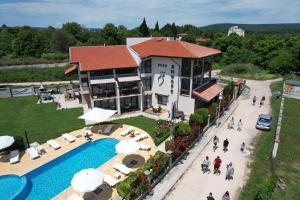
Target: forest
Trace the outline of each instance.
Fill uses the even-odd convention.
[[[62,28],[46,27],[48,28],[39,28],[26,26],[20,27],[9,27],[3,24],[0,28],[0,65],[46,63],[67,61],[68,57],[68,49],[70,46],[93,45],[110,45],[125,44],[127,37],[165,36],[172,37],[181,36],[182,40],[219,49],[223,52],[219,57],[215,58],[215,62],[222,66],[233,64],[252,64],[270,72],[279,74],[296,73],[300,73],[300,29],[295,26],[274,29],[275,25],[267,26],[265,30],[260,26],[256,29],[252,27],[251,30],[247,31],[245,37],[240,37],[234,34],[227,36],[227,29],[211,29],[207,27],[197,27],[190,24],[179,26],[174,23],[168,23],[160,27],[158,21],[153,28],[148,27],[145,18],[137,28],[129,29],[122,25],[117,26],[111,23],[106,24],[103,28],[87,28],[75,22],[68,22],[62,25]]]

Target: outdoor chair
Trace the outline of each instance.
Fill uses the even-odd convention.
[[[138,142],[149,137],[148,134],[144,133],[142,134],[137,136],[131,139],[132,140],[136,142]]]
[[[50,140],[49,141],[48,139],[47,144],[53,148],[55,150],[59,149],[60,148],[62,147],[54,140],[52,139]]]
[[[110,176],[111,175],[104,174],[104,182],[108,184],[110,187],[114,187],[118,182],[118,180]]]
[[[113,124],[111,124],[107,125],[108,126],[104,129],[103,133],[105,134],[109,134],[112,130],[114,126]]]
[[[19,150],[14,150],[10,152],[10,163],[13,164],[19,162]]]
[[[30,157],[32,159],[38,158],[40,156],[38,152],[35,147],[31,147],[26,150],[27,153]]]
[[[84,200],[84,198],[74,193],[75,194],[73,194],[67,199],[70,200]]]
[[[140,150],[143,150],[150,151],[151,149],[150,145],[140,144]]]
[[[67,133],[66,133],[62,135],[64,139],[70,143],[71,143],[75,141],[75,138],[71,135]]]
[[[128,127],[127,129],[121,132],[121,136],[126,136],[127,135],[133,131],[134,131],[133,127]]]
[[[113,170],[114,169],[120,172],[125,175],[127,175],[133,170],[129,168],[123,164],[117,163],[116,162],[113,166]]]

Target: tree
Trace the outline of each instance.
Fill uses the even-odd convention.
[[[148,37],[150,34],[148,26],[147,26],[145,18],[144,17],[142,24],[139,26],[139,30],[143,37]]]
[[[102,37],[104,38],[105,44],[110,45],[114,45],[119,44],[121,43],[121,39],[118,33],[118,29],[114,24],[110,23],[109,23],[105,25],[101,32]]]
[[[37,32],[37,31],[29,27],[23,27],[18,33],[16,37],[13,42],[13,51],[15,55],[15,56],[19,57],[26,56],[40,57],[43,47],[40,42],[40,36]]]
[[[76,41],[73,35],[67,33],[62,30],[58,29],[59,30],[55,30],[54,35],[54,41],[55,41],[54,45],[54,49],[57,51],[63,52],[67,52],[70,46],[74,45],[76,42]]]
[[[178,136],[187,136],[191,134],[191,130],[190,126],[186,123],[182,122],[178,122],[177,124],[176,122],[175,131],[175,135]]]
[[[12,53],[12,46],[13,36],[5,27],[0,33],[0,50],[3,57],[3,55],[7,55],[11,53]]]
[[[80,25],[81,24],[79,24],[75,22],[68,22],[64,24],[63,24],[62,28],[65,32],[70,34],[74,36],[77,40],[80,40],[81,36],[82,29]]]
[[[159,27],[158,20],[155,25],[154,31],[157,32],[159,32]]]
[[[177,29],[174,21],[171,26],[172,34],[173,37],[176,37],[177,35]]]
[[[281,50],[278,55],[271,60],[269,66],[270,71],[272,72],[284,74],[288,73],[291,71],[297,70],[296,69],[296,62],[294,58],[290,52],[286,50]]]

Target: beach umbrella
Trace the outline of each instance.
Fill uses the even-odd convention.
[[[72,179],[71,184],[73,189],[79,192],[83,192],[82,193],[95,191],[100,185],[102,185],[104,179],[104,175],[98,170],[93,168],[88,168],[90,169],[84,169],[75,174]]]
[[[12,136],[8,136],[7,135],[3,136],[0,136],[0,149],[4,149],[12,145],[14,142],[15,141],[13,137]]]
[[[118,111],[114,110],[111,110],[99,108],[93,108],[92,110],[79,117],[80,119],[84,119],[85,120],[94,122],[99,123],[103,122],[109,118]]]
[[[140,146],[140,144],[139,143],[132,140],[126,140],[119,142],[115,147],[117,153],[128,154],[130,154],[138,150],[139,150]]]

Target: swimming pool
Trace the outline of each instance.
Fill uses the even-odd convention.
[[[31,200],[44,200],[52,198],[70,186],[71,180],[74,174],[83,169],[88,168],[96,168],[100,166],[112,158],[116,155],[115,149],[115,145],[119,142],[117,139],[109,138],[104,138],[93,142],[88,142],[53,160],[30,172],[24,175],[27,179],[29,186],[27,190],[27,194],[24,195],[24,199]]]
[[[16,175],[10,174],[8,175],[6,175],[0,176],[0,187],[1,187],[0,191],[0,195],[1,199],[25,199],[23,198],[22,197],[23,193],[26,192],[27,181],[25,177],[21,177]]]

